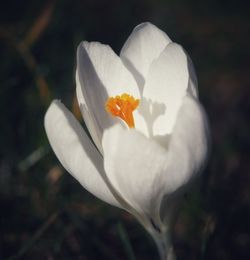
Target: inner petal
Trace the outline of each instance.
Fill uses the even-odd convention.
[[[177,117],[177,114],[182,103],[183,98],[186,94],[189,79],[189,75],[187,59],[185,52],[181,46],[170,42],[160,55],[158,59],[154,60],[150,66],[146,82],[144,88],[143,99],[148,100],[152,100],[152,103],[161,110],[157,111],[158,116],[153,118],[153,122],[147,119],[148,114],[147,109],[147,102],[140,107],[140,110],[144,113],[148,126],[152,131],[153,136],[165,136],[171,134]],[[146,109],[141,109],[145,106],[146,104]],[[164,113],[162,110],[163,107]]]
[[[125,94],[114,96],[116,97],[110,97],[106,102],[105,107],[106,111],[112,115],[113,116],[119,117],[126,122],[130,129],[135,127],[133,112],[138,106],[139,104],[139,99],[135,99],[133,96],[126,93],[123,93]]]

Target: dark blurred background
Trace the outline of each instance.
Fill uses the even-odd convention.
[[[157,251],[152,240],[134,219],[128,214],[103,203],[84,190],[61,166],[50,148],[43,128],[43,118],[50,101],[55,98],[60,98],[80,119],[75,97],[74,75],[76,47],[81,40],[98,41],[108,44],[118,53],[133,28],[142,21],[150,21],[168,33],[173,40],[183,45],[192,58],[198,74],[200,98],[208,114],[211,125],[212,145],[211,156],[202,181],[201,190],[190,193],[178,218],[174,231],[174,246],[179,260],[195,259],[216,260],[250,259],[250,122],[249,118],[250,110],[250,6],[249,1],[215,0],[205,1],[163,0],[127,1],[113,0],[31,1],[8,0],[0,2],[0,116],[1,120],[0,137],[0,259],[158,259]]]

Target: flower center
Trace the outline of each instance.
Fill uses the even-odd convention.
[[[123,94],[115,97],[111,97],[106,101],[105,108],[107,112],[114,116],[120,117],[121,119],[125,121],[130,128],[134,128],[135,127],[133,115],[133,111],[138,107],[139,103],[139,99],[135,99],[133,96],[129,95],[126,93]]]

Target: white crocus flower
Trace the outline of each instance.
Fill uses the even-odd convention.
[[[83,187],[100,199],[112,205],[125,209],[136,217],[155,239],[159,249],[162,259],[175,259],[169,237],[171,225],[181,196],[186,189],[198,175],[206,160],[208,149],[208,129],[206,115],[198,99],[197,88],[197,82],[194,69],[191,61],[181,46],[171,41],[165,33],[150,23],[143,23],[136,27],[121,50],[120,57],[116,55],[110,47],[96,42],[82,42],[79,46],[77,52],[76,91],[79,104],[84,120],[91,136],[91,140],[82,127],[69,110],[60,101],[54,100],[48,110],[45,117],[45,127],[51,145],[58,158],[67,171],[81,183]]]

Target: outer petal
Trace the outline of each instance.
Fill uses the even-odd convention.
[[[122,128],[119,124],[104,132],[103,140],[104,160],[104,167],[109,180],[122,197],[141,215],[145,216],[150,216],[150,205],[155,202],[153,200],[161,190],[161,188],[155,180],[157,175],[162,172],[163,167],[167,157],[167,151],[155,142],[145,137],[144,135],[137,131],[132,129],[129,130]]]
[[[136,83],[133,77],[123,64],[120,59],[112,50],[109,46],[95,42],[87,43],[89,42],[84,42],[79,45],[77,52],[77,71],[76,80],[78,101],[82,111],[84,119],[97,146],[101,150],[101,144],[102,134],[104,129],[111,126],[114,122],[113,118],[105,111],[105,102],[107,101],[108,97],[122,94],[126,92],[138,98],[139,96],[139,91]]]
[[[175,43],[170,43],[161,54],[159,58],[152,63],[150,67],[146,83],[144,89],[143,97],[144,97],[142,105],[140,109],[141,113],[145,120],[149,131],[154,136],[163,136],[171,133],[175,123],[178,111],[182,103],[182,100],[186,93],[188,87],[189,79],[188,59],[184,51],[181,46]],[[151,111],[157,110],[151,115],[147,110],[148,102],[151,102]],[[158,107],[162,108],[158,111]]]
[[[110,204],[121,207],[110,191],[105,181],[104,182],[105,176],[103,166],[103,159],[89,139],[79,123],[64,105],[59,101],[54,101],[50,106],[45,116],[45,127],[48,138],[53,149],[58,158],[66,170],[82,184],[82,186],[99,198]]]
[[[162,201],[160,208],[160,218],[162,222],[170,221],[173,216],[175,209],[178,208],[178,202],[186,189],[188,184],[192,184],[192,180],[202,171],[207,159],[209,150],[209,137],[210,139],[207,117],[205,112],[198,100],[188,93],[183,99],[183,103],[179,111],[172,135],[169,144],[168,161],[167,159],[166,169],[159,179],[160,182],[164,183],[164,194],[158,198]]]
[[[172,192],[189,182],[197,173],[199,173],[205,162],[208,154],[209,144],[209,131],[207,117],[203,108],[197,99],[188,94],[183,98],[183,103],[179,111],[172,135],[169,142],[168,153],[168,161],[166,165],[166,175],[162,175],[162,180],[164,179],[166,193]]]
[[[134,30],[125,43],[121,51],[120,55],[124,63],[127,67],[134,75],[140,88],[142,88],[144,84],[149,68],[153,60],[157,58],[164,49],[171,41],[169,37],[165,33],[159,29],[154,25],[148,22],[141,24],[134,28]]]
[[[86,103],[82,90],[78,75],[79,75],[77,70],[76,73],[76,93],[79,106],[82,116],[84,119],[84,123],[85,123],[94,142],[100,152],[102,153],[102,149],[101,140],[100,141],[101,135],[100,128],[97,123],[95,118],[91,112],[87,107]]]
[[[112,184],[119,192],[137,211],[151,219],[157,225],[161,225],[160,214],[161,203],[164,196],[171,194],[187,184],[192,179],[195,177],[203,165],[207,155],[208,145],[208,138],[206,117],[203,110],[198,102],[189,95],[184,98],[183,104],[178,114],[178,118],[172,135],[170,138],[168,150],[165,149],[156,142],[147,138],[135,130],[125,130],[118,126],[113,127],[109,130],[105,131],[103,139],[104,157],[104,164],[105,170],[109,179]],[[162,217],[166,216],[164,211]]]
[[[193,97],[198,98],[198,82],[197,77],[193,63],[189,55],[186,53],[188,61],[189,80],[188,87],[188,91]]]

